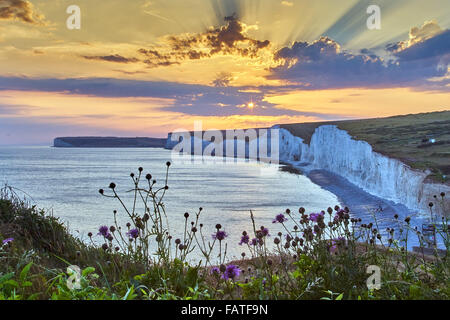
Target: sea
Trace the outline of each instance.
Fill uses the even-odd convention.
[[[306,176],[285,171],[282,165],[273,165],[261,164],[251,160],[236,159],[232,161],[174,161],[170,150],[155,148],[64,148],[42,147],[0,147],[0,184],[13,187],[16,193],[38,207],[59,218],[66,223],[73,234],[85,241],[89,232],[93,232],[95,241],[101,241],[101,237],[96,235],[100,226],[113,224],[113,210],[117,210],[120,224],[125,227],[127,216],[125,210],[117,200],[101,196],[98,191],[101,187],[108,195],[110,182],[114,182],[118,193],[123,199],[128,209],[133,206],[133,193],[129,192],[134,186],[130,174],[138,174],[138,168],[143,167],[143,175],[150,173],[157,181],[155,186],[164,187],[167,167],[165,162],[172,161],[168,175],[168,188],[163,199],[171,232],[174,238],[183,234],[185,223],[184,215],[187,211],[192,219],[201,207],[200,222],[204,224],[204,234],[208,241],[212,239],[216,224],[221,224],[228,235],[227,255],[228,259],[238,259],[246,249],[238,244],[243,231],[251,233],[253,229],[250,212],[254,215],[256,227],[268,227],[272,240],[279,231],[284,231],[282,225],[273,223],[274,217],[288,209],[297,214],[300,207],[304,207],[307,213],[317,212],[340,204],[337,196],[315,184]]]

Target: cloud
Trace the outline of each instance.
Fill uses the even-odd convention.
[[[111,62],[120,63],[132,63],[140,61],[136,58],[127,58],[117,54],[113,54],[115,55],[95,56],[81,56],[84,58],[88,60],[95,60]]]
[[[287,1],[281,1],[281,4],[284,6],[291,7],[295,4],[293,2]]]
[[[406,41],[401,41],[397,43],[387,45],[386,49],[394,53],[402,51],[413,46],[417,44],[425,41],[436,36],[444,31],[440,27],[434,19],[430,21],[426,21],[421,27],[414,27],[410,29],[409,35],[409,39]]]
[[[120,98],[124,97],[172,99],[176,102],[172,105],[158,107],[153,110],[199,116],[223,116],[240,115],[263,116],[296,116],[315,116],[315,113],[306,113],[299,111],[284,109],[274,104],[264,101],[264,91],[256,92],[252,90],[243,91],[244,87],[215,87],[167,82],[105,79],[35,79],[0,77],[0,91],[15,91],[19,90],[28,91],[55,92],[67,94],[82,95],[109,98]],[[246,108],[248,101],[253,101],[256,106],[252,109]]]
[[[44,16],[35,12],[33,4],[29,1],[25,0],[0,0],[0,20],[17,20],[25,23],[34,24],[44,24],[45,20]]]
[[[427,22],[420,28],[412,28],[409,41],[392,44],[387,47],[387,52],[393,54],[391,59],[384,59],[367,49],[363,49],[357,54],[345,51],[337,42],[328,37],[322,37],[310,43],[306,42],[295,42],[292,46],[283,48],[276,52],[274,56],[275,60],[280,61],[281,65],[271,69],[272,73],[268,78],[286,80],[291,83],[307,89],[354,87],[377,87],[410,86],[425,87],[429,85],[435,87],[440,85],[427,80],[431,78],[444,76],[447,72],[450,56],[450,30],[440,31],[439,27],[433,22]],[[448,90],[447,86],[441,86],[441,90]]]
[[[179,63],[184,60],[197,60],[205,58],[209,58],[216,55],[235,55],[252,58],[257,58],[260,51],[270,46],[270,40],[261,41],[251,38],[246,34],[250,28],[233,16],[224,17],[225,25],[219,27],[207,29],[204,33],[176,35],[169,36],[165,38],[166,47],[149,49],[141,48],[138,52],[146,57],[144,61],[150,67],[166,66]]]

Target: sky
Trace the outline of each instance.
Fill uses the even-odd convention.
[[[364,118],[446,110],[450,110],[450,5],[448,0],[212,0],[69,0],[0,0],[0,145],[50,145],[56,136],[140,136],[165,137],[168,132],[179,129],[192,130],[195,121],[202,121],[203,129],[224,129],[271,126],[275,124]],[[366,10],[371,4],[380,7],[380,29],[367,28],[367,20],[374,16]],[[80,8],[80,29],[69,29],[66,22],[73,14],[66,9],[72,4]]]

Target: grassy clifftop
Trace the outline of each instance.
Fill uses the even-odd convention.
[[[293,134],[302,138],[309,143],[314,130],[319,126],[328,124],[335,125],[339,128],[348,132],[354,139],[366,141],[373,147],[374,151],[402,161],[413,168],[420,169],[427,169],[431,171],[430,178],[436,181],[449,183],[450,179],[450,111],[437,112],[405,115],[382,118],[309,123],[289,124],[281,125],[281,128],[285,128]],[[430,142],[434,138],[434,143]]]

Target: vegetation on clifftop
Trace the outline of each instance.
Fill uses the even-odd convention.
[[[449,183],[450,179],[450,110],[441,112],[436,112],[406,115],[384,118],[308,123],[280,125],[294,135],[303,138],[305,143],[309,143],[314,130],[321,125],[335,125],[339,128],[348,132],[354,139],[366,141],[371,145],[374,151],[392,158],[398,159],[415,169],[430,170],[430,180]]]

